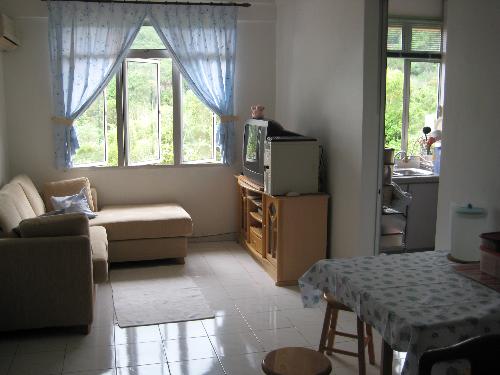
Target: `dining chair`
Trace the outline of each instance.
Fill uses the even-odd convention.
[[[432,368],[435,364],[446,361],[461,360],[467,360],[470,364],[471,375],[483,375],[500,374],[500,363],[499,359],[500,351],[500,335],[487,335],[469,339],[454,345],[443,348],[430,350],[423,353],[419,361],[419,375],[431,375]]]
[[[373,340],[372,327],[364,322],[357,316],[357,334],[353,334],[337,330],[338,311],[344,311],[353,312],[350,308],[336,300],[334,296],[325,292],[323,296],[327,303],[324,321],[318,351],[322,353],[330,354],[335,353],[356,357],[358,358],[359,375],[366,375],[365,347],[368,347],[369,364],[375,364],[375,358]],[[358,352],[353,352],[335,348],[334,346],[335,336],[342,336],[357,339],[358,347]],[[365,335],[366,328],[366,337]]]

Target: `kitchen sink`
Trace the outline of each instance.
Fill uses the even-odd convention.
[[[417,168],[395,168],[393,174],[394,177],[416,176],[429,176],[433,175],[433,172],[431,171],[426,170]]]

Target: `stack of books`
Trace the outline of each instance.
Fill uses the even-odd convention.
[[[480,235],[481,240],[480,251],[481,249],[480,264],[480,271],[497,278],[500,278],[500,232],[492,232],[490,233],[484,233]]]

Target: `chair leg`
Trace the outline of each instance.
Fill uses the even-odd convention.
[[[366,328],[367,344],[368,348],[368,352],[369,362],[371,365],[375,365],[375,357],[373,341],[373,334],[371,325],[365,324]]]
[[[330,324],[332,309],[330,305],[328,304],[326,308],[325,314],[322,331],[318,350],[319,352],[324,353],[326,346],[326,342]]]
[[[332,354],[332,350],[330,350],[334,348],[335,335],[338,318],[338,313],[340,312],[336,309],[332,307],[330,325],[327,336],[326,351],[327,354],[330,355]]]
[[[359,375],[366,375],[365,352],[365,347],[364,330],[365,324],[357,316],[357,331],[358,339],[357,337],[358,347],[358,357]]]

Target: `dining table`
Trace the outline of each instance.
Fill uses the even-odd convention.
[[[436,250],[421,252],[336,259],[323,259],[314,264],[299,280],[302,301],[305,307],[313,307],[320,304],[324,293],[330,293],[340,302],[346,305],[364,321],[378,331],[383,339],[380,373],[384,375],[392,374],[393,350],[407,353],[401,375],[418,375],[418,359],[427,350],[449,346],[472,337],[488,334],[500,333],[500,293],[478,282],[459,274],[454,267],[455,263],[449,260],[447,251]],[[460,363],[448,363],[444,373],[460,373]],[[455,366],[454,372],[448,372]]]

